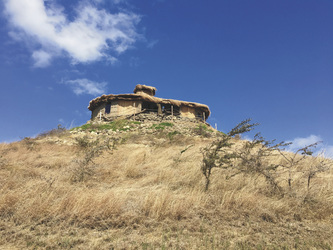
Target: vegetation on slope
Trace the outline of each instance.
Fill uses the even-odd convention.
[[[223,134],[210,131],[208,137],[204,128],[199,136],[197,124],[193,126],[193,136],[189,136],[174,125],[156,129],[149,134],[142,134],[139,128],[111,136],[89,132],[81,135],[64,131],[34,139],[28,138],[16,143],[0,144],[0,248],[58,249],[155,249],[178,248],[182,249],[265,248],[320,248],[329,249],[333,242],[333,230],[332,225],[333,203],[332,170],[328,168],[314,175],[308,187],[306,178],[308,171],[324,159],[307,155],[295,155],[304,159],[290,169],[284,167],[288,161],[279,153],[261,158],[261,166],[279,165],[273,176],[284,194],[277,193],[264,175],[251,171],[233,171],[244,170],[242,158],[229,158],[232,163],[211,168],[209,188],[205,191],[206,181],[202,167],[206,156],[202,153],[216,147],[216,143],[224,138]],[[231,145],[226,152],[243,152],[248,142],[229,137]],[[258,148],[250,151],[252,157],[258,152]],[[283,153],[289,160],[294,154]],[[287,183],[292,175],[292,187]],[[331,161],[325,159],[325,164],[330,165]],[[224,155],[216,154],[217,160]]]

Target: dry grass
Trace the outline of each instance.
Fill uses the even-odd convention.
[[[71,181],[76,161],[83,158],[82,149],[74,145],[48,143],[42,140],[23,141],[10,144],[0,144],[0,249],[7,249],[59,249],[164,249],[263,248],[299,248],[303,249],[316,248],[330,249],[333,244],[333,185],[332,172],[321,173],[313,179],[309,191],[302,177],[302,172],[298,172],[294,189],[282,197],[270,195],[267,184],[261,177],[242,175],[226,180],[223,170],[214,168],[209,192],[204,192],[205,180],[200,170],[201,156],[200,149],[212,141],[213,139],[176,136],[171,140],[162,137],[156,138],[136,135],[130,136],[126,135],[129,139],[112,151],[106,150],[93,161],[93,173],[83,180],[76,182]],[[312,164],[310,157],[303,169]],[[271,160],[282,161],[280,157]],[[281,175],[281,182],[285,176]]]

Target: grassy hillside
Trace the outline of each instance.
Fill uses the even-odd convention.
[[[214,141],[221,134],[206,126],[190,123],[150,123],[146,124],[120,121],[103,127],[87,125],[72,131],[54,130],[34,139],[28,138],[9,144],[0,144],[0,249],[155,249],[246,249],[250,248],[269,249],[283,248],[290,249],[330,249],[333,244],[333,182],[332,169],[319,173],[311,180],[311,185],[308,189],[303,175],[315,158],[308,156],[297,173],[296,186],[288,192],[287,177],[288,173],[281,171],[278,178],[285,193],[281,195],[271,192],[271,188],[263,176],[242,173],[227,179],[228,173],[224,169],[213,168],[209,190],[205,191],[205,178],[201,171],[202,149]],[[276,163],[284,160],[280,156],[275,156],[268,159]],[[240,146],[244,142],[234,139],[235,147]]]

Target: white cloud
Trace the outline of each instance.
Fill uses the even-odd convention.
[[[249,141],[253,141],[253,137],[252,139],[249,135],[241,135],[241,139]]]
[[[32,39],[39,47],[38,51],[33,51],[32,57],[35,61],[35,67],[45,67],[50,63],[52,58],[61,55],[65,55],[70,57],[73,63],[87,63],[104,59],[114,61],[116,56],[130,48],[136,41],[140,37],[136,31],[136,24],[140,21],[140,17],[133,13],[120,12],[115,14],[108,13],[105,9],[97,9],[95,6],[96,1],[83,1],[76,7],[75,16],[70,19],[64,14],[63,8],[56,5],[54,1],[34,0],[5,0],[5,11],[10,22],[15,28],[15,36],[12,30],[10,34],[18,40],[22,39],[30,43]]]
[[[70,85],[76,95],[86,94],[95,95],[100,95],[106,92],[106,87],[107,83],[105,82],[100,82],[102,83],[92,81],[84,78],[83,79],[69,80],[68,80],[62,83],[64,83]]]
[[[34,51],[32,55],[33,60],[34,58],[35,64],[34,62],[34,67],[42,67],[40,68],[46,67],[50,65],[52,56],[48,53],[42,50],[38,50],[40,51]]]
[[[294,152],[300,149],[317,142],[323,142],[323,140],[321,136],[317,135],[311,135],[307,137],[298,137],[289,142],[293,143],[287,147],[287,150],[290,151]],[[314,155],[322,154],[324,156],[328,158],[332,158],[333,160],[333,146],[331,145],[326,144],[322,143],[319,143],[316,147],[311,149],[314,153]]]
[[[322,150],[318,153],[322,153],[323,156],[329,158],[333,159],[333,146],[331,145],[325,145],[320,149]]]
[[[294,151],[309,145],[318,142],[323,141],[321,137],[316,135],[310,135],[310,136],[302,138],[303,137],[298,137],[289,142],[293,143],[288,147],[289,152],[290,151]]]
[[[117,4],[123,3],[127,1],[125,0],[113,0],[114,3]],[[98,1],[104,1],[102,0],[95,0]]]

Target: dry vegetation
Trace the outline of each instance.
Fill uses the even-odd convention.
[[[230,174],[226,169],[212,168],[209,190],[205,191],[205,178],[201,172],[202,149],[217,139],[198,136],[184,136],[181,132],[175,133],[170,139],[170,132],[166,131],[155,135],[141,135],[136,132],[123,133],[124,140],[96,136],[90,141],[88,137],[73,139],[73,145],[66,143],[54,143],[50,140],[44,140],[48,135],[35,139],[27,139],[9,144],[0,144],[0,249],[70,249],[222,249],[226,248],[245,249],[251,248],[270,249],[282,248],[289,249],[330,249],[333,244],[333,186],[332,169],[316,173],[308,188],[306,176],[308,172],[318,159],[308,156],[293,172],[293,183],[292,190],[288,185],[288,177],[291,172],[281,168],[277,180],[284,191],[283,195],[274,193],[264,176],[242,172],[230,178],[225,178]],[[279,164],[285,160],[281,155],[269,158],[270,163]],[[69,140],[71,135],[55,134],[54,136]],[[241,145],[242,141],[236,141],[236,146]]]

